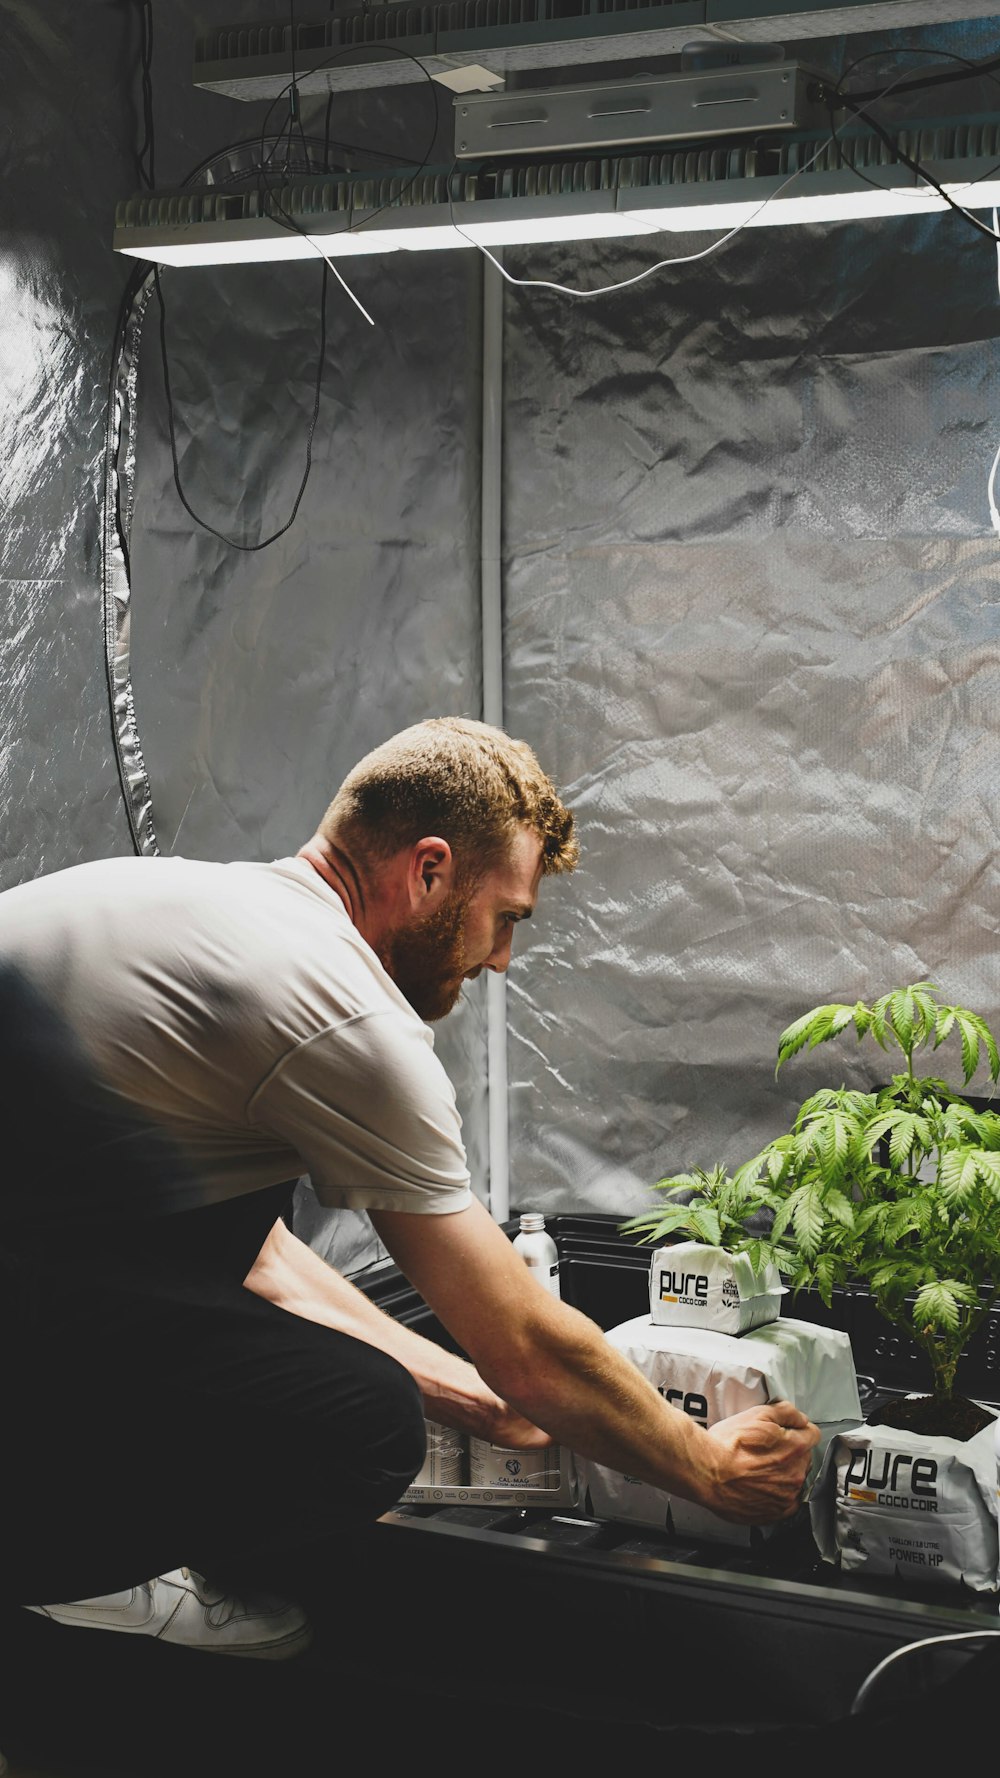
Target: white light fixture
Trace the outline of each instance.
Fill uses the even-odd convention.
[[[681,233],[731,229],[743,226],[782,226],[908,216],[947,210],[946,200],[929,187],[876,190],[860,187],[852,191],[795,195],[792,189],[785,195],[717,205],[695,205],[641,208],[631,213],[634,217],[665,231]]]
[[[165,239],[154,244],[143,242],[136,244],[126,239],[114,241],[114,250],[129,256],[159,264],[179,267],[240,264],[308,259],[315,259],[316,251],[308,238],[282,231],[273,235],[229,239],[217,232],[216,237],[193,240],[184,238],[185,231],[177,230],[175,239]]]
[[[528,217],[469,222],[462,227],[471,244],[493,248],[508,245],[564,242],[625,237],[658,232],[659,224],[651,224],[637,214],[617,211],[609,214],[573,214],[564,216]]]
[[[405,177],[329,178],[283,186],[281,204],[289,223],[253,213],[261,206],[259,193],[144,194],[117,207],[114,250],[167,265],[227,264],[380,254],[631,237],[652,233],[726,232],[740,226],[777,226],[930,215],[948,208],[944,198],[911,169],[895,161],[877,138],[844,136],[842,150],[858,156],[859,173],[836,161],[837,151],[819,141],[797,141],[765,154],[744,146],[540,163],[521,163],[493,177],[423,174],[419,184]],[[1000,202],[1000,122],[971,127],[958,123],[909,134],[909,152],[958,203],[983,211]]]
[[[374,226],[349,232],[311,233],[309,239],[315,250],[330,258],[377,254],[399,250],[412,251],[437,251],[470,245],[450,223],[429,222],[423,225],[391,227]]]
[[[265,218],[216,218],[204,222],[187,212],[179,220],[177,206],[165,195],[158,210],[155,196],[144,194],[140,222],[124,219],[129,206],[120,205],[113,243],[115,251],[174,267],[270,261],[368,256],[400,250],[414,252],[635,236],[657,232],[659,224],[617,207],[614,190],[553,197],[445,202],[408,207],[388,205],[376,211],[331,211],[325,228],[317,215],[296,214],[296,228]]]

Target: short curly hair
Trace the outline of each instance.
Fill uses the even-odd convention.
[[[505,859],[517,828],[529,827],[541,840],[543,875],[573,870],[580,854],[573,819],[529,746],[497,728],[465,717],[435,717],[406,728],[366,755],[348,774],[322,819],[320,834],[375,861],[386,859],[430,834],[441,836],[451,846],[461,877],[472,881]]]

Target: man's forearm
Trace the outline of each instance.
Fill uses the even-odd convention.
[[[410,1372],[420,1389],[427,1419],[500,1443],[544,1443],[544,1439],[489,1388],[472,1364],[394,1320],[293,1234],[281,1220],[273,1228],[245,1281],[245,1287],[282,1309],[370,1344],[392,1356]]]
[[[490,1385],[569,1450],[702,1504],[735,1520],[760,1524],[794,1512],[819,1432],[790,1404],[765,1405],[719,1422],[707,1431],[666,1401],[635,1365],[613,1347],[597,1325],[568,1304],[554,1300],[533,1277],[485,1206],[476,1201],[457,1212],[437,1217],[373,1211],[370,1220],[404,1272]]]

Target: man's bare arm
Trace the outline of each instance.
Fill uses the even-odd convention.
[[[477,1373],[474,1366],[391,1318],[298,1238],[279,1220],[273,1227],[244,1283],[249,1290],[291,1313],[348,1334],[391,1355],[410,1372],[421,1389],[426,1418],[496,1443],[523,1449],[547,1445],[552,1439],[500,1398]]]
[[[757,1523],[778,1520],[795,1512],[819,1430],[789,1403],[776,1403],[729,1417],[708,1432],[668,1403],[585,1315],[551,1297],[535,1280],[484,1207],[479,1202],[448,1216],[372,1211],[371,1220],[403,1272],[498,1394],[564,1445],[592,1459],[700,1503],[736,1522]]]

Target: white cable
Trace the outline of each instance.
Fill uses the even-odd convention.
[[[539,279],[518,279],[508,272],[483,245],[465,232],[455,221],[450,181],[448,185],[449,208],[452,225],[460,235],[479,250],[496,268],[508,283],[525,288],[545,288],[577,298],[588,298],[618,291],[630,287],[663,268],[697,261],[717,251],[749,225],[763,209],[791,183],[807,170],[836,139],[831,133],[808,160],[788,176],[776,190],[768,195],[750,215],[709,246],[696,253],[659,261],[642,272],[626,280],[588,290],[582,290]],[[905,70],[865,106],[860,107],[855,114],[859,119],[865,116],[870,106],[885,97],[906,80],[909,70]],[[998,240],[998,266],[1000,266],[1000,240]],[[996,522],[1000,532],[1000,512]],[[671,232],[658,228],[656,232]]]
[[[699,260],[717,251],[749,225],[765,206],[813,163],[832,141],[832,137],[821,144],[802,168],[797,169],[746,218],[732,228],[720,238],[698,252],[659,261],[632,277],[612,284],[585,290],[565,286],[546,280],[513,277],[482,243],[478,242],[457,224],[454,217],[454,205],[449,186],[449,208],[452,225],[460,235],[483,254],[509,284],[521,287],[544,288],[573,297],[584,299],[626,289],[665,267],[689,263]],[[658,232],[671,232],[649,223]]]
[[[336,265],[317,246],[315,250],[341,285],[343,289],[368,323],[373,326],[375,325],[373,319],[355,294],[348,285]]]
[[[1000,463],[1000,446],[998,446],[989,474],[987,488],[987,494],[991,520],[995,531],[1000,537],[1000,511],[997,506],[995,495],[995,485],[998,467]],[[1000,241],[998,241],[997,251],[998,294],[1000,292]],[[998,231],[998,212],[995,205],[992,212],[994,233]]]
[[[749,224],[750,217],[735,226],[719,239],[696,253],[658,262],[632,277],[614,284],[583,290],[565,286],[546,280],[517,278],[508,272],[485,246],[475,241],[455,222],[456,231],[478,248],[509,284],[523,287],[544,288],[574,297],[583,299],[625,289],[641,281],[664,267],[688,263],[699,260],[716,251]]]
[[[865,1699],[878,1678],[891,1663],[903,1656],[916,1650],[944,1643],[1000,1637],[1000,1630],[981,1629],[972,1631],[946,1634],[926,1638],[900,1647],[884,1657],[868,1675],[859,1688],[851,1705],[850,1715],[860,1714]]]

